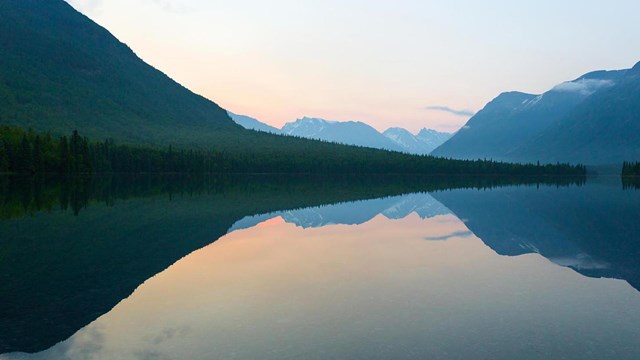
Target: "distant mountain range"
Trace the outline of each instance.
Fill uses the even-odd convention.
[[[365,123],[357,121],[347,121],[343,122],[305,117],[286,124],[280,129],[268,125],[254,118],[229,112],[230,117],[238,124],[248,129],[283,135],[287,135],[332,142],[415,154],[427,155],[453,135],[425,128],[415,135],[403,128],[391,128],[382,133]]]
[[[615,71],[598,71],[586,74],[574,80],[560,84],[541,95],[535,95],[517,92],[508,92],[500,95],[479,112],[456,134],[432,153],[437,156],[461,159],[489,159],[518,162],[570,162],[596,165],[600,164],[619,163],[640,158],[640,63],[632,69]]]

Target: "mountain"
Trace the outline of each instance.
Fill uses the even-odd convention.
[[[395,127],[387,130],[383,133],[383,135],[395,142],[405,152],[414,154],[427,155],[431,153],[436,148],[450,138],[451,134],[438,132],[430,129],[422,129],[416,136],[407,130],[402,128]]]
[[[338,143],[395,151],[403,151],[397,144],[378,132],[378,131],[369,125],[358,121],[348,121],[342,122],[313,118],[304,117],[304,118],[285,124],[282,129],[283,134],[305,138],[321,140]]]
[[[541,95],[536,95],[517,92],[509,92],[501,94],[470,119],[466,125],[448,141],[434,151],[432,155],[450,158],[465,159],[480,159],[484,158],[505,161],[551,161],[550,157],[534,157],[520,149],[527,143],[532,143],[534,148],[543,149],[547,147],[547,143],[533,140],[554,125],[560,123],[579,106],[602,93],[606,93],[617,86],[626,76],[627,70],[618,71],[599,71],[586,74],[574,80],[560,84]]]
[[[411,173],[434,174],[474,172],[489,173],[504,172],[524,174],[547,172],[583,172],[578,168],[527,168],[504,164],[500,169],[489,163],[456,162],[367,148],[362,148],[247,130],[232,121],[227,112],[213,102],[195,94],[144,62],[106,30],[75,10],[63,0],[3,0],[0,4],[0,125],[14,129],[33,129],[21,139],[9,139],[0,151],[0,167],[14,171],[33,171],[31,161],[35,154],[51,154],[39,158],[50,165],[69,158],[60,151],[54,155],[51,148],[32,151],[30,143],[36,144],[38,138],[59,139],[56,144],[70,144],[63,137],[77,130],[75,145],[81,142],[77,139],[87,136],[86,146],[71,148],[73,158],[96,159],[88,153],[99,147],[97,141],[111,139],[120,145],[127,145],[129,159],[141,156],[136,162],[149,167],[153,161],[166,162],[173,154],[173,149],[179,149],[184,171],[193,171],[208,164],[222,172],[281,173]],[[391,141],[372,129],[384,142],[377,147],[385,149],[396,147]],[[357,137],[367,125],[353,123]],[[18,143],[23,144],[18,152],[8,153],[7,149],[13,150]],[[73,167],[59,166],[57,172],[64,172]],[[161,151],[168,151],[168,156],[157,156]],[[131,162],[132,168],[144,168]]]
[[[102,28],[61,0],[3,0],[0,4],[1,19],[0,24],[0,123],[65,135],[78,128],[83,135],[98,139],[109,137],[132,143],[155,144],[177,143],[185,144],[210,142],[220,132],[236,134],[244,131],[230,119],[225,111],[213,102],[193,93],[143,61],[128,47]]]
[[[242,115],[238,115],[228,111],[228,113],[232,120],[246,129],[259,131],[271,133],[276,134],[281,134],[282,132],[281,130],[264,123],[254,118],[248,116]]]
[[[416,136],[405,129],[396,127],[388,129],[382,134],[367,124],[360,122],[340,122],[306,117],[286,124],[281,130],[247,116],[237,115],[229,112],[230,117],[238,124],[248,129],[277,134],[283,134],[312,139],[317,139],[350,145],[356,145],[421,155],[427,155],[452,136],[448,133],[443,133],[424,128]]]
[[[432,129],[424,128],[415,136],[420,140],[426,143],[431,150],[432,148],[431,152],[444,143],[450,139],[453,135],[452,133],[440,132]]]
[[[496,172],[496,167],[483,164],[444,161],[440,159],[422,158],[368,148],[360,148],[247,130],[232,121],[226,111],[211,101],[190,91],[143,61],[128,47],[108,32],[62,0],[2,0],[0,7],[0,125],[33,130],[33,139],[51,134],[53,139],[69,135],[76,130],[91,143],[111,138],[118,144],[138,147],[132,157],[141,152],[151,157],[151,151],[180,149],[182,156],[194,159],[206,151],[206,161],[183,161],[184,168],[194,169],[207,163],[214,164],[224,172],[297,173],[458,173],[466,171]],[[0,151],[0,167],[30,170],[30,159],[33,155],[27,138],[21,150],[22,157],[7,153],[4,145]],[[518,172],[541,171],[505,165],[503,170]],[[380,148],[395,148],[393,142],[381,136]],[[62,157],[59,151],[56,156],[43,157],[44,161]],[[7,164],[10,157],[22,164]]]
[[[543,159],[549,162],[578,162],[597,165],[615,163],[620,164],[624,161],[631,160],[640,160],[640,62],[630,70],[623,72],[624,76],[616,81],[615,85],[609,87],[592,95],[559,121],[554,122],[550,127],[514,151],[512,157],[525,160]]]
[[[427,155],[451,135],[446,133],[441,133],[434,130],[424,129],[417,135],[411,134],[408,130],[396,127],[388,129],[382,134],[368,124],[353,121],[341,122],[306,117],[286,124],[281,130],[285,134],[346,144],[362,146],[421,155]]]

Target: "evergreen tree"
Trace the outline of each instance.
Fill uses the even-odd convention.
[[[34,172],[41,174],[45,172],[43,156],[42,141],[39,135],[36,135],[34,142],[32,153],[33,166]]]
[[[18,149],[17,158],[17,172],[28,173],[33,172],[32,153],[31,146],[28,140],[26,135],[23,135],[21,142],[20,148]]]
[[[6,146],[4,141],[0,141],[0,173],[5,173],[9,172],[9,160],[6,151]]]
[[[71,159],[68,141],[66,135],[60,138],[58,147],[59,151],[59,172],[65,174],[70,172],[72,167],[71,164]]]

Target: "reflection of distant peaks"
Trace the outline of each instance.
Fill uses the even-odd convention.
[[[377,199],[343,203],[333,205],[316,207],[298,210],[279,212],[247,217],[235,223],[228,232],[252,227],[268,219],[279,216],[289,223],[305,228],[319,227],[336,224],[355,225],[364,223],[381,214],[390,219],[402,219],[415,212],[423,219],[440,215],[451,214],[450,210],[445,207],[428,194],[419,193],[414,194]]]
[[[595,260],[586,254],[578,254],[577,256],[571,257],[549,258],[549,260],[556,264],[563,266],[570,267],[577,270],[601,270],[610,268],[609,264],[601,261]]]
[[[558,265],[568,267],[586,276],[623,279],[640,291],[640,268],[636,257],[640,250],[636,237],[640,230],[640,224],[637,220],[640,201],[640,192],[623,190],[618,180],[614,183],[605,178],[595,180],[580,188],[526,187],[508,187],[486,191],[459,189],[434,193],[435,198],[450,209],[478,237],[498,254],[508,256],[516,256],[533,253],[537,253]]]

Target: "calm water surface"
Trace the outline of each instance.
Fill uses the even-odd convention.
[[[262,213],[251,208],[258,202],[280,202],[272,192],[219,192],[175,195],[160,194],[86,206],[79,213],[51,210],[2,220],[5,238],[0,259],[32,253],[38,260],[26,260],[36,274],[6,284],[1,294],[10,299],[4,323],[3,359],[354,359],[640,359],[639,240],[640,193],[607,181],[578,186],[512,186],[489,189],[456,189],[391,196],[286,210],[266,207]],[[236,210],[237,200],[249,196],[255,203]],[[72,264],[47,257],[67,255]],[[60,249],[50,243],[65,242]],[[77,260],[92,249],[86,260]]]

